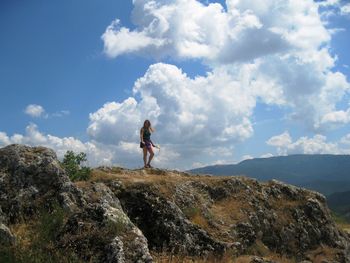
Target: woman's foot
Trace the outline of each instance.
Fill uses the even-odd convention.
[[[147,168],[154,168],[149,164],[147,164]]]

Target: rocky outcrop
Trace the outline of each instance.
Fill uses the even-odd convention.
[[[118,194],[124,208],[130,217],[140,228],[148,239],[150,247],[155,250],[162,251],[166,251],[177,254],[194,255],[198,256],[207,254],[211,252],[222,254],[227,246],[227,244],[217,241],[210,237],[207,233],[187,219],[179,207],[174,203],[167,200],[163,197],[157,194],[157,190],[147,185],[137,185],[134,187],[125,189]]]
[[[15,223],[25,219],[31,216],[44,206],[50,206],[54,200],[59,201],[62,206],[72,211],[77,208],[85,205],[81,191],[74,186],[60,166],[55,153],[49,149],[41,147],[37,147],[33,148],[21,145],[13,145],[0,149],[0,208],[2,212],[2,220],[6,223]]]
[[[57,203],[65,209],[67,218],[62,229],[57,229],[55,244],[58,249],[66,249],[75,253],[84,261],[116,262],[151,262],[152,258],[149,252],[146,238],[142,233],[130,220],[121,207],[119,201],[107,186],[101,183],[91,184],[83,190],[76,187],[69,179],[60,165],[55,153],[51,150],[41,147],[29,147],[21,145],[11,145],[0,150],[0,211],[2,211],[2,222],[0,229],[0,243],[7,244],[12,244],[15,239],[8,226],[13,224],[17,224],[28,220],[44,210],[49,211]]]
[[[9,228],[5,225],[1,223],[0,226],[0,245],[12,245],[14,244],[16,240],[14,235],[11,232]]]
[[[29,221],[34,225],[38,214],[44,211],[51,213],[57,204],[64,212],[64,217],[54,234],[52,242],[55,250],[70,253],[83,262],[150,262],[159,261],[164,255],[199,258],[209,261],[233,262],[239,257],[245,257],[243,262],[279,262],[278,255],[285,260],[292,258],[290,262],[326,260],[330,262],[350,262],[349,235],[338,228],[333,220],[324,198],[321,194],[275,181],[260,183],[255,180],[243,177],[219,177],[190,175],[185,173],[155,169],[130,170],[119,168],[105,168],[95,169],[91,180],[87,182],[72,183],[62,168],[53,151],[42,147],[29,147],[21,145],[11,145],[0,150],[0,253],[2,247],[17,246],[17,239],[21,240],[19,227]]]

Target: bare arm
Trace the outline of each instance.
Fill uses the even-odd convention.
[[[144,131],[143,128],[141,128],[140,133],[140,139],[142,143],[144,143],[143,139],[143,135]]]

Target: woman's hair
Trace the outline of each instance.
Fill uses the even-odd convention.
[[[148,125],[148,129],[153,132],[154,130],[151,125],[151,123],[148,119],[146,120],[145,120],[143,125],[143,129],[146,129],[147,127],[146,126]]]

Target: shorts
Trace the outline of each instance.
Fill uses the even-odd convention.
[[[145,146],[148,150],[152,148],[152,142],[149,140],[145,140],[144,143],[144,148]]]

